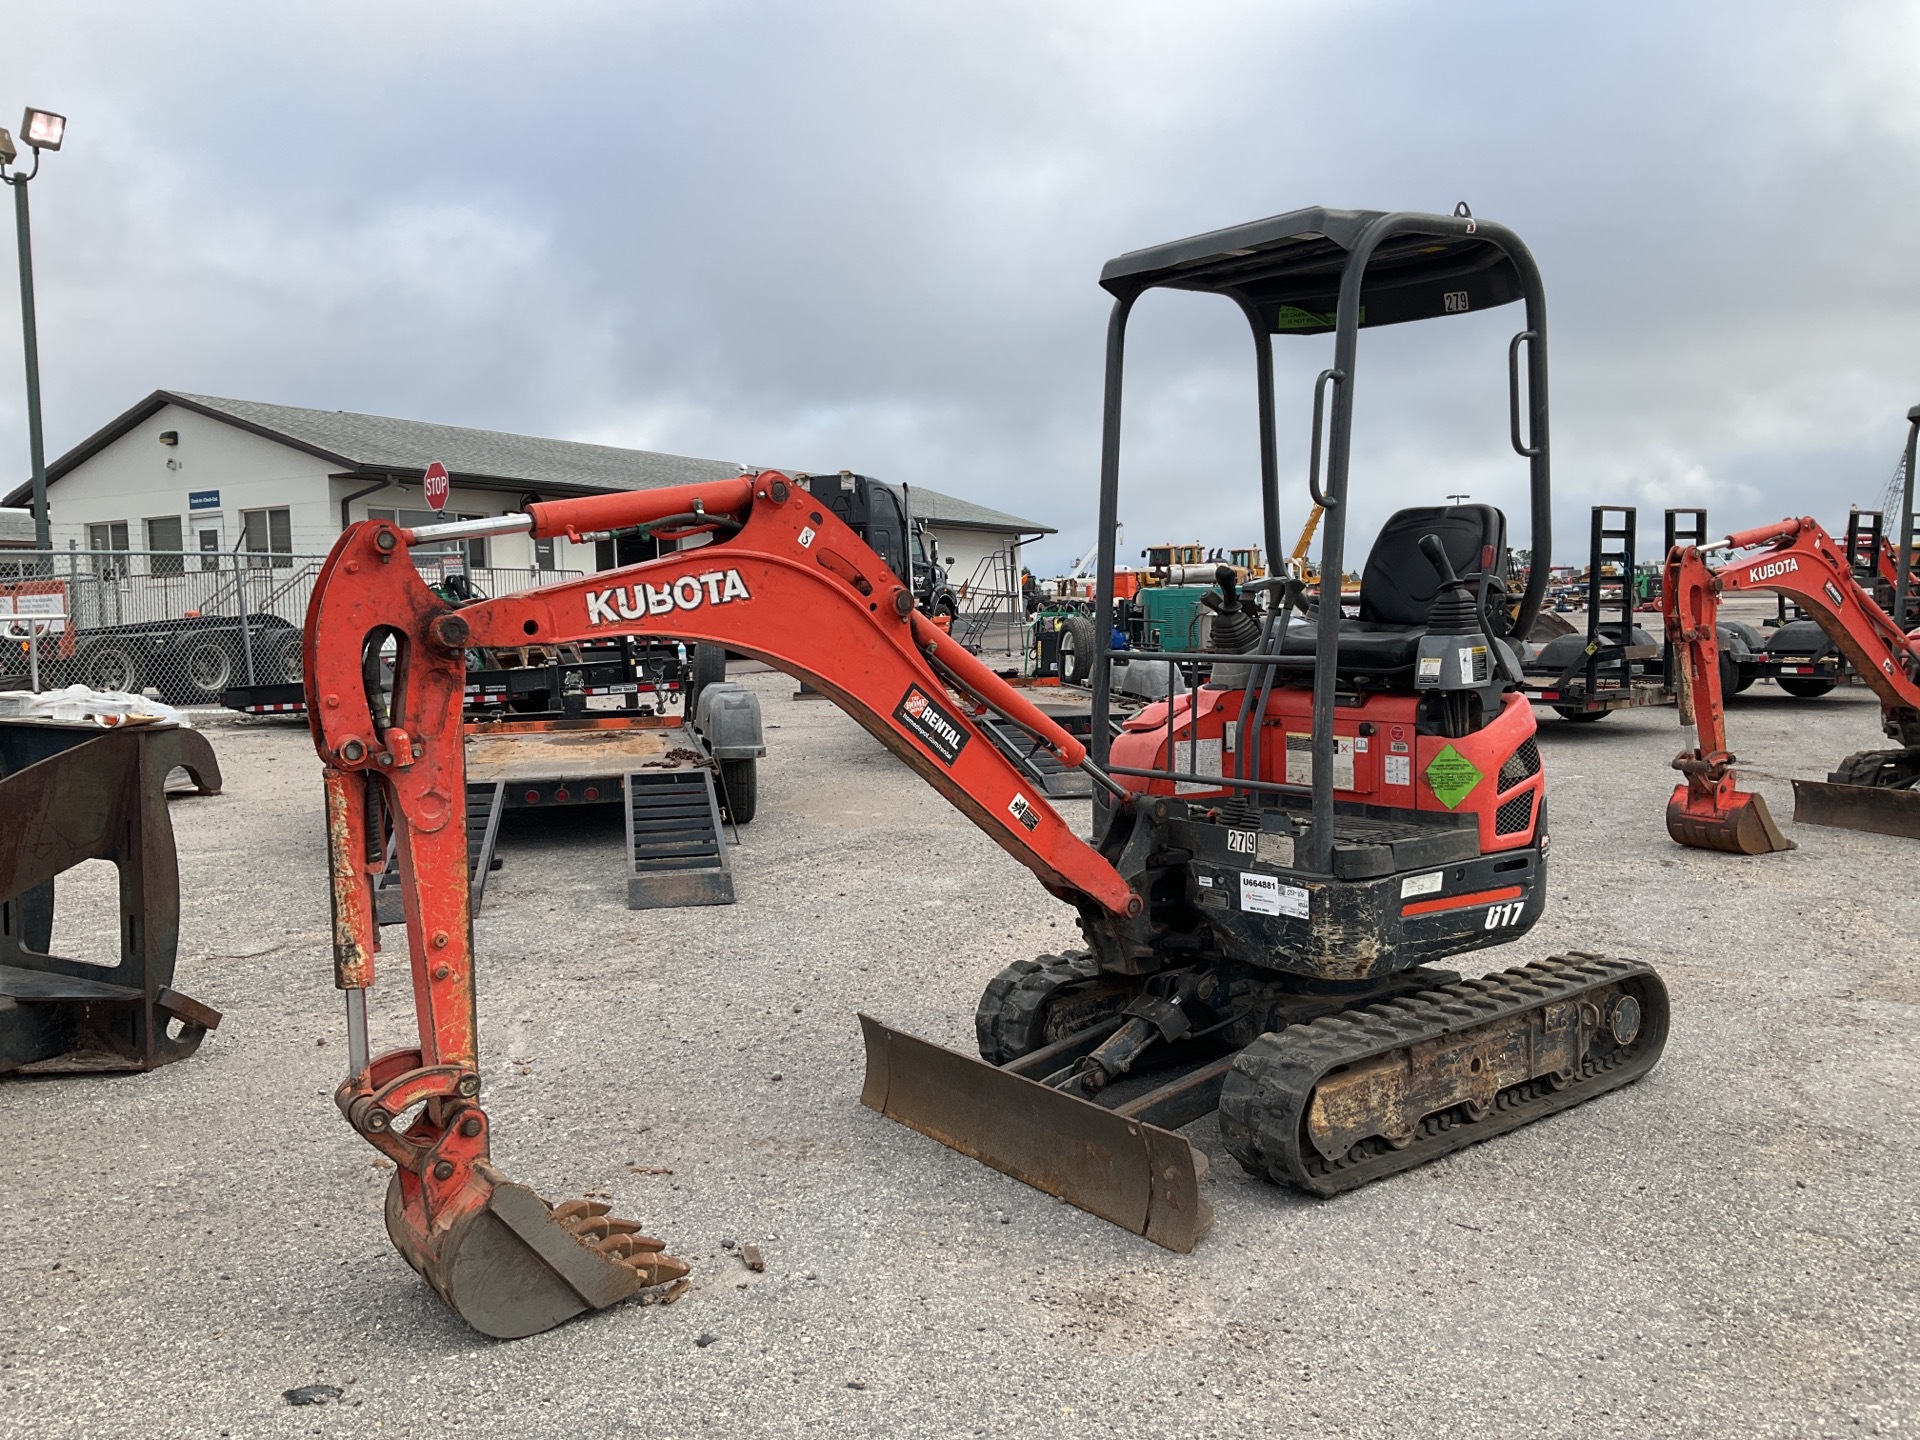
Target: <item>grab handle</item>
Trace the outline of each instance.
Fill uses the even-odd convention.
[[[1519,456],[1531,458],[1541,454],[1537,443],[1523,443],[1521,435],[1521,421],[1519,351],[1523,343],[1529,347],[1529,355],[1537,334],[1530,330],[1514,334],[1509,347],[1510,435],[1512,447]]]
[[[1337,502],[1321,491],[1320,481],[1323,428],[1324,398],[1328,382],[1344,383],[1344,374],[1337,369],[1329,368],[1319,373],[1314,387],[1309,476],[1309,491],[1314,504],[1331,509]]]

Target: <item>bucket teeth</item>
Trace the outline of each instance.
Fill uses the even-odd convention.
[[[564,1202],[553,1207],[553,1220],[594,1253],[627,1266],[636,1274],[642,1287],[667,1283],[689,1274],[689,1264],[665,1253],[665,1242],[641,1233],[640,1223],[611,1215],[609,1205],[591,1198]]]
[[[604,1254],[624,1257],[640,1252],[655,1253],[664,1251],[664,1242],[644,1235],[629,1233],[621,1233],[609,1236],[595,1243],[593,1247]]]

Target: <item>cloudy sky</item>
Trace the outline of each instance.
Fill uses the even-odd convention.
[[[1920,392],[1919,7],[1894,3],[1230,3],[1226,0],[751,4],[712,0],[438,4],[412,0],[16,7],[0,59],[0,124],[27,102],[69,114],[69,140],[33,188],[48,449],[56,454],[156,387],[442,421],[809,469],[850,468],[960,494],[1059,527],[1041,562],[1064,567],[1092,541],[1105,302],[1099,267],[1119,252],[1307,205],[1446,210],[1461,199],[1527,237],[1547,276],[1552,330],[1557,556],[1578,556],[1592,503],[1638,503],[1653,549],[1663,505],[1705,504],[1716,529],[1879,502]],[[1141,302],[1133,326],[1122,511],[1130,547],[1170,538],[1226,545],[1257,539],[1252,369],[1244,324],[1224,301],[1162,292]],[[1391,509],[1460,492],[1504,503],[1522,529],[1524,467],[1506,448],[1504,345],[1519,316],[1509,311],[1367,335],[1358,401],[1352,555]],[[1286,530],[1302,520],[1310,383],[1331,349],[1325,338],[1276,341]],[[13,290],[0,304],[0,471],[24,478],[27,452]]]

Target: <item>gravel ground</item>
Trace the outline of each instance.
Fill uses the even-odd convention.
[[[0,1434],[30,1436],[516,1435],[1502,1436],[1911,1434],[1920,1429],[1916,979],[1914,910],[1895,902],[1916,842],[1792,825],[1788,780],[1877,741],[1876,704],[1860,689],[1799,703],[1762,684],[1732,705],[1736,745],[1799,850],[1756,860],[1675,848],[1661,825],[1678,735],[1671,710],[1633,712],[1585,727],[1543,718],[1555,842],[1549,917],[1519,944],[1475,957],[1488,969],[1574,946],[1635,955],[1659,965],[1674,995],[1674,1032],[1663,1064],[1640,1084],[1522,1132],[1325,1204],[1299,1200],[1244,1176],[1207,1119],[1187,1132],[1211,1157],[1216,1228],[1191,1257],[1167,1254],[860,1108],[857,1008],[963,1048],[980,988],[1003,963],[1072,942],[1069,917],[1026,874],[831,706],[756,675],[771,726],[758,818],[735,853],[737,906],[639,914],[624,909],[619,822],[510,827],[478,927],[487,1096],[501,1165],[555,1199],[601,1187],[693,1264],[694,1287],[672,1308],[624,1306],[515,1344],[486,1343],[462,1326],[388,1247],[379,1219],[386,1173],[329,1102],[345,1060],[341,1002],[331,987],[318,770],[303,730],[249,721],[212,730],[228,789],[175,805],[185,903],[179,988],[226,1011],[226,1022],[193,1059],[147,1076],[0,1082]],[[58,938],[83,949],[112,943],[101,890],[73,884]],[[376,995],[377,1045],[407,1034],[405,978],[393,967]],[[282,1393],[312,1383],[339,1387],[338,1403],[296,1408]],[[767,1272],[753,1275],[724,1245],[759,1242]]]

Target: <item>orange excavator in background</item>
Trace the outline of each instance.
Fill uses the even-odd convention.
[[[1397,1173],[1615,1090],[1652,1069],[1669,1033],[1666,988],[1647,965],[1575,951],[1469,980],[1437,963],[1520,938],[1548,901],[1545,774],[1514,645],[1545,597],[1544,566],[1510,605],[1505,515],[1488,505],[1421,506],[1393,514],[1368,554],[1354,617],[1289,576],[1216,570],[1212,652],[1098,651],[1091,752],[919,611],[907,586],[843,521],[784,474],[764,472],[707,484],[528,504],[524,512],[410,529],[369,521],[346,529],[314,582],[303,655],[309,719],[325,782],[337,985],[345,992],[349,1063],[335,1100],[352,1128],[394,1162],[385,1219],[394,1246],[468,1323],[495,1337],[527,1335],[687,1273],[662,1245],[594,1200],[552,1206],[496,1169],[481,1089],[465,830],[461,712],[465,651],[636,632],[720,646],[768,661],[831,699],[1017,860],[1077,917],[1085,948],[1012,962],[987,984],[976,1011],[977,1060],[863,1017],[867,1106],[1167,1248],[1190,1251],[1212,1220],[1200,1187],[1207,1163],[1178,1130],[1217,1109],[1224,1146],[1252,1174],[1321,1197]],[[1254,330],[1265,556],[1280,554],[1272,337],[1334,334],[1334,364],[1317,381],[1308,492],[1324,509],[1322,573],[1341,577],[1359,329],[1524,303],[1524,324],[1508,347],[1512,447],[1528,466],[1532,552],[1550,554],[1546,317],[1540,273],[1517,235],[1462,209],[1453,216],[1310,209],[1119,257],[1101,276],[1114,301],[1100,498],[1096,633],[1113,634],[1122,339],[1132,302],[1155,286],[1208,293],[1234,303]],[[690,545],[624,568],[454,608],[421,582],[410,548],[488,533],[570,538],[631,533]],[[366,1005],[379,943],[372,898],[391,821],[418,1035],[376,1054]],[[992,711],[1094,784],[1092,834],[1084,839],[969,716]],[[1113,664],[1185,665],[1188,682],[1110,730]],[[1568,1147],[1566,1186],[1584,1188],[1578,1144]]]
[[[1680,845],[1754,855],[1793,848],[1771,817],[1762,795],[1740,790],[1727,735],[1716,632],[1720,595],[1757,590],[1788,596],[1817,622],[1881,701],[1883,730],[1899,747],[1858,752],[1842,759],[1825,782],[1794,779],[1796,821],[1920,837],[1920,695],[1920,647],[1857,579],[1844,547],[1811,518],[1801,517],[1736,533],[1707,546],[1676,548],[1667,558],[1663,601],[1668,635],[1682,659],[1675,672],[1680,720],[1692,733],[1673,766],[1684,775],[1667,807],[1667,829]],[[1708,558],[1737,552],[1741,558],[1712,564]]]

